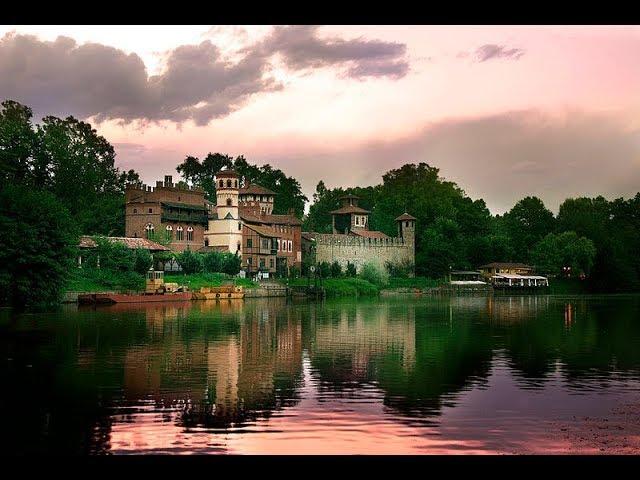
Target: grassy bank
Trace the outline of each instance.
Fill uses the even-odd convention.
[[[232,277],[222,273],[199,273],[197,274],[165,274],[165,282],[173,282],[182,285],[186,285],[192,290],[196,290],[202,287],[212,287],[231,284],[232,283],[237,286],[241,286],[245,288],[254,288],[258,285],[252,280]]]
[[[442,279],[433,279],[425,277],[404,278],[394,277],[389,278],[389,284],[385,288],[391,289],[396,288],[416,288],[421,289],[432,288],[437,287],[446,282]]]
[[[347,297],[370,296],[375,296],[379,294],[380,289],[375,285],[363,279],[355,277],[348,277],[346,278],[331,278],[322,280],[322,284],[328,297]],[[289,286],[307,286],[308,282],[306,278],[300,278],[298,279],[289,279]],[[312,279],[311,285],[315,285]]]
[[[75,292],[125,291],[141,291],[145,289],[145,279],[143,275],[131,272],[124,273],[101,269],[78,269],[73,272],[65,290]],[[165,275],[165,282],[174,282],[180,285],[186,285],[192,290],[196,290],[202,287],[211,286],[219,286],[232,283],[247,288],[252,288],[257,285],[250,280],[237,278],[220,273],[212,273],[210,274],[193,274],[187,275],[181,274]]]

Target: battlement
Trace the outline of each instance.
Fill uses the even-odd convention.
[[[315,234],[315,241],[317,246],[348,247],[370,248],[389,247],[397,246],[400,247],[406,247],[411,246],[403,238],[397,237],[378,238],[362,237],[351,235],[319,234]]]
[[[142,192],[169,191],[189,191],[204,194],[204,190],[200,187],[196,186],[191,186],[184,184],[174,184],[166,185],[161,181],[157,181],[155,187],[150,186],[140,182],[138,183],[129,183],[125,186],[125,190],[138,191]]]

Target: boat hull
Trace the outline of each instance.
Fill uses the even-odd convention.
[[[78,302],[82,304],[103,304],[126,303],[149,303],[175,301],[188,301],[192,299],[192,292],[179,292],[177,293],[153,294],[117,294],[103,293],[79,295]]]

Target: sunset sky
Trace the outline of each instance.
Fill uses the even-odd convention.
[[[36,117],[71,114],[89,121],[116,147],[118,167],[137,170],[148,184],[175,171],[175,167],[187,154],[203,158],[209,151],[245,156],[250,162],[270,164],[297,178],[309,199],[320,179],[329,187],[377,184],[388,169],[423,161],[440,168],[443,176],[458,183],[472,198],[484,198],[492,213],[502,213],[525,195],[539,195],[555,213],[563,198],[580,195],[631,196],[640,190],[640,27],[490,26],[212,26],[163,27],[139,26],[0,26],[0,97],[14,99],[32,107]]]

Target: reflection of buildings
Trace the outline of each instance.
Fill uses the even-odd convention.
[[[177,309],[173,312],[165,308],[150,308],[146,326],[152,334],[147,344],[130,346],[124,354],[124,398],[134,402],[144,398],[150,398],[165,406],[184,406],[182,421],[187,425],[199,424],[222,427],[258,416],[266,416],[282,402],[279,396],[281,387],[290,395],[289,389],[301,374],[302,342],[301,327],[298,321],[289,317],[281,299],[265,299],[265,301],[239,302],[194,302],[192,308],[187,311]],[[163,322],[162,317],[173,313],[177,315],[171,322]]]

